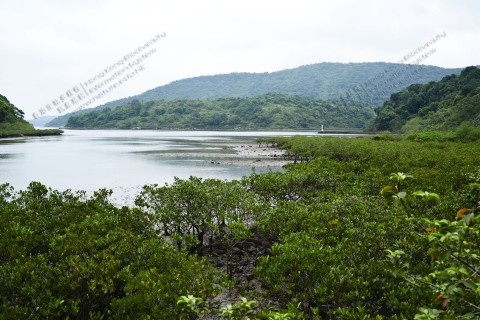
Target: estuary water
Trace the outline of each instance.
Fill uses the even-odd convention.
[[[246,162],[238,161],[241,157],[229,146],[245,144],[253,145],[257,137],[304,135],[315,135],[315,132],[242,132],[200,131],[108,130],[65,130],[64,135],[60,136],[8,139],[0,140],[0,184],[8,182],[17,190],[25,189],[31,181],[38,181],[56,190],[83,190],[90,192],[103,188],[113,189],[112,201],[118,204],[131,204],[135,196],[145,184],[163,184],[173,182],[175,177],[186,179],[192,176],[230,180],[240,178],[251,173],[256,166],[254,161]],[[262,166],[254,169],[258,172],[269,170],[281,170],[281,167],[273,162],[271,166]]]

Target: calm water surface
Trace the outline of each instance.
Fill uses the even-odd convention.
[[[92,191],[102,188],[113,189],[113,201],[119,203],[130,203],[142,185],[156,183],[162,185],[173,181],[175,177],[186,179],[192,175],[207,178],[214,178],[231,180],[240,178],[251,173],[252,167],[233,163],[211,164],[211,161],[221,157],[226,153],[235,153],[225,146],[241,142],[254,142],[255,138],[265,136],[315,135],[315,132],[265,132],[149,131],[93,130],[65,130],[64,135],[60,136],[0,140],[0,183],[8,182],[18,190],[26,188],[31,181],[38,181],[54,189],[63,190],[67,189]],[[257,172],[268,168],[258,168]]]

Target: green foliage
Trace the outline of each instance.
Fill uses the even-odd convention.
[[[350,139],[294,137],[271,139],[269,143],[276,143],[296,159],[308,159],[308,162],[290,166],[284,174],[270,173],[262,175],[252,175],[249,179],[253,189],[263,200],[275,204],[258,219],[258,227],[279,238],[266,256],[260,258],[257,273],[270,293],[284,304],[293,298],[302,301],[302,310],[312,316],[311,310],[318,309],[321,315],[357,319],[384,318],[413,318],[419,307],[428,305],[430,297],[428,291],[410,286],[410,281],[399,276],[400,266],[392,266],[388,259],[386,248],[397,248],[393,252],[410,252],[411,256],[404,262],[415,274],[427,274],[434,270],[427,253],[428,239],[416,238],[422,223],[411,219],[419,216],[431,219],[448,217],[452,209],[462,204],[460,188],[468,180],[464,173],[473,170],[480,165],[477,155],[479,145],[454,143],[447,144],[362,138]],[[380,195],[378,191],[384,183],[385,176],[390,176],[390,184]],[[410,196],[407,189],[412,187],[436,192],[417,191]],[[391,199],[392,206],[384,207],[382,198]],[[412,175],[402,173],[409,171]]]
[[[456,137],[454,132],[431,131],[428,131],[424,132],[409,132],[405,137],[405,139],[418,142],[434,142],[432,141],[442,142],[455,141]]]
[[[203,318],[260,319],[443,319],[477,317],[479,255],[478,207],[480,198],[480,144],[473,142],[422,142],[395,139],[304,137],[263,139],[284,149],[289,157],[298,163],[287,165],[285,172],[253,173],[239,181],[224,181],[191,177],[187,180],[176,179],[172,184],[145,186],[137,198],[135,208],[117,208],[108,201],[109,192],[102,189],[89,198],[83,193],[53,191],[38,183],[32,183],[27,190],[16,192],[6,184],[0,187],[0,318],[120,318],[199,319]],[[232,283],[240,280],[233,278],[245,264],[235,264],[235,260],[252,259],[246,263],[254,272],[238,290],[229,290],[258,300],[241,299],[236,302],[220,301],[220,289],[226,294],[225,275],[217,273],[200,254],[216,259],[221,254],[222,266]],[[241,251],[236,245],[246,239],[263,249]],[[457,212],[457,219],[452,221],[452,213]]]
[[[367,313],[366,313],[364,308],[360,306],[359,306],[352,310],[349,308],[338,308],[335,312],[336,319],[343,320],[380,320],[384,319],[381,315],[372,316]]]
[[[14,122],[19,120],[23,120],[24,115],[23,111],[17,108],[12,104],[11,104],[5,96],[1,95],[0,96],[0,123],[7,122]]]
[[[213,317],[221,319],[242,320],[254,319],[275,320],[286,320],[303,319],[303,315],[295,310],[286,312],[278,312],[260,309],[255,300],[249,300],[243,296],[234,304],[227,304],[223,307],[213,306],[207,307],[199,306],[203,304],[203,299],[189,295],[187,296],[182,296],[178,299],[177,304],[181,311],[180,319],[202,319],[208,317]]]
[[[252,97],[264,95],[270,93],[279,93],[325,100],[336,100],[342,97],[347,98],[346,92],[354,88],[363,88],[361,93],[356,92],[355,99],[358,108],[364,109],[365,105],[380,105],[394,93],[414,83],[425,83],[439,80],[443,77],[452,73],[459,74],[462,69],[447,69],[431,66],[410,65],[377,62],[373,63],[322,63],[302,66],[297,68],[268,73],[255,74],[251,73],[233,73],[221,75],[203,76],[179,80],[163,86],[155,88],[138,95],[110,102],[93,109],[87,109],[58,117],[46,126],[57,127],[65,126],[71,115],[78,115],[107,108],[113,109],[119,106],[126,105],[134,100],[145,101],[184,99],[213,99],[235,97]],[[352,104],[352,100],[348,99],[347,105]]]
[[[420,142],[434,141],[441,142],[457,141],[464,142],[475,142],[480,140],[480,127],[474,127],[466,123],[463,123],[457,128],[453,131],[445,132],[447,131],[434,131],[412,132],[408,133],[405,138],[409,140]]]
[[[471,208],[463,208],[457,211],[454,221],[443,219],[416,218],[416,220],[424,224],[426,233],[419,234],[428,240],[430,247],[427,253],[430,257],[433,265],[433,271],[425,274],[416,274],[410,270],[410,265],[404,261],[406,253],[402,250],[388,251],[390,259],[402,272],[404,278],[411,284],[420,288],[429,293],[433,300],[430,306],[423,306],[419,308],[419,312],[415,315],[415,319],[478,319],[480,315],[480,280],[479,276],[480,264],[480,247],[478,241],[480,237],[480,220],[478,215],[480,206],[480,179],[477,179],[466,187],[470,200]],[[411,195],[420,198],[422,202],[439,203],[441,198],[436,194],[421,191],[417,191]]]
[[[7,98],[1,95],[0,96],[0,138],[23,136],[33,136],[56,135],[60,134],[64,131],[54,129],[46,130],[35,130],[33,126],[23,119],[24,115],[23,111],[17,108],[9,102]]]
[[[335,277],[340,275],[333,270],[335,265],[338,265],[340,257],[335,256],[332,248],[324,243],[325,242],[314,237],[305,232],[301,232],[288,235],[282,238],[282,243],[275,244],[270,250],[269,255],[260,259],[257,271],[262,277],[265,284],[277,295],[287,302],[292,296],[302,301],[316,300],[317,301],[324,301],[334,294],[329,287]],[[337,281],[342,279],[337,278]]]
[[[133,319],[150,317],[155,318],[175,318],[174,306],[177,298],[183,291],[207,297],[214,295],[213,281],[216,274],[204,260],[178,252],[162,238],[156,235],[155,227],[147,215],[136,209],[118,208],[108,202],[109,191],[99,190],[91,197],[86,197],[84,193],[77,193],[52,191],[38,183],[31,183],[27,190],[16,193],[7,185],[1,185],[0,191],[0,316],[7,318],[23,319],[68,318],[111,318]]]
[[[144,186],[143,190],[135,201],[136,205],[148,212],[151,221],[157,225],[159,233],[174,240],[178,248],[194,251],[205,244],[211,244],[217,241],[225,241],[230,238],[240,238],[244,236],[246,224],[255,220],[261,207],[256,202],[256,195],[251,193],[238,181],[227,182],[215,179],[203,179],[191,176],[188,180],[175,179],[173,184],[160,187],[156,185]]]
[[[255,314],[255,310],[253,306],[257,303],[253,300],[247,300],[244,296],[238,302],[233,305],[232,304],[228,304],[220,309],[220,313],[227,319],[248,319]]]
[[[457,128],[455,132],[456,138],[457,141],[468,142],[475,142],[480,140],[480,126],[474,127],[473,126],[466,123],[464,123]],[[477,103],[477,107],[479,106]]]
[[[7,124],[3,124],[3,129],[0,129],[0,138],[21,137],[49,136],[56,135],[61,135],[63,132],[63,130],[55,129],[34,129],[27,123],[11,123]]]
[[[13,136],[18,134],[34,132],[34,128],[27,122],[23,119],[24,113],[19,109],[9,102],[7,98],[1,95],[0,96],[0,137],[6,137]]]
[[[457,132],[456,140],[465,141],[473,141],[478,140],[479,136],[478,128],[480,128],[480,110],[478,106],[480,102],[480,94],[478,90],[480,86],[480,70],[476,67],[468,67],[462,71],[459,76],[450,75],[437,82],[431,82],[425,85],[415,84],[408,87],[404,90],[391,95],[390,99],[384,103],[382,107],[375,109],[377,116],[371,125],[372,130],[409,131],[453,131],[461,125],[467,125],[462,130]],[[442,139],[448,140],[452,137],[446,136]],[[426,138],[424,135],[416,138]]]
[[[268,94],[257,97],[249,98],[224,98],[213,100],[162,100],[145,102],[133,101],[113,109],[107,108],[97,111],[71,117],[66,126],[72,128],[80,128],[157,129],[305,129],[319,128],[323,125],[331,127],[346,128],[361,128],[364,122],[373,117],[373,109],[368,107],[345,106],[336,102],[327,102],[310,98],[280,94]]]
[[[400,135],[394,134],[388,131],[381,131],[383,132],[379,132],[372,138],[376,140],[393,141],[398,141],[402,140],[402,137]]]
[[[185,296],[181,296],[177,301],[177,307],[181,310],[181,314],[180,319],[197,319],[202,315],[204,311],[201,306],[203,303],[203,299],[195,297],[192,295]]]

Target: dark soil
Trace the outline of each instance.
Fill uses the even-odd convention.
[[[199,251],[199,255],[205,257],[211,262],[213,266],[220,270],[227,275],[230,281],[231,285],[224,288],[224,290],[217,296],[215,300],[219,301],[221,305],[225,305],[229,303],[234,303],[238,301],[240,297],[245,297],[250,300],[256,300],[259,306],[266,305],[275,307],[276,303],[261,295],[263,291],[261,281],[254,273],[259,257],[264,256],[268,254],[268,250],[276,240],[263,233],[254,230],[253,235],[249,238],[238,240],[232,240],[228,245],[219,243],[203,246]]]

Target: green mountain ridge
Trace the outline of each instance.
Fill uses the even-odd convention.
[[[267,94],[257,97],[206,99],[186,99],[162,100],[143,102],[136,100],[114,109],[108,108],[70,117],[66,127],[76,129],[178,129],[183,130],[192,129],[213,130],[222,129],[231,130],[280,129],[317,129],[323,126],[341,128],[361,128],[365,122],[374,117],[373,106],[358,105],[354,106],[346,106],[336,102],[328,102],[312,98],[281,94]]]
[[[101,109],[118,107],[134,100],[147,101],[166,99],[212,99],[234,97],[250,97],[262,95],[268,93],[281,93],[326,100],[334,100],[341,99],[346,103],[352,102],[380,105],[389,98],[391,94],[401,90],[414,83],[425,83],[438,80],[447,75],[460,73],[461,68],[444,69],[440,67],[420,65],[409,65],[380,62],[366,63],[324,63],[313,64],[269,73],[234,73],[194,77],[175,81],[147,91],[141,94],[109,102],[95,108],[82,110],[58,117],[46,125],[50,127],[60,127],[66,124],[69,117],[75,114],[82,114]]]
[[[37,130],[29,123],[23,119],[24,116],[24,112],[16,107],[4,96],[0,94],[0,138],[12,137],[27,136],[32,136],[55,135],[63,133],[61,130],[50,129],[48,130]]]
[[[395,132],[414,131],[449,131],[462,125],[466,125],[480,128],[480,71],[478,67],[471,66],[463,70],[460,75],[450,75],[437,82],[430,82],[426,84],[414,84],[399,92],[392,95],[390,99],[384,103],[382,107],[376,109],[377,116],[370,126],[372,130],[387,130]]]

